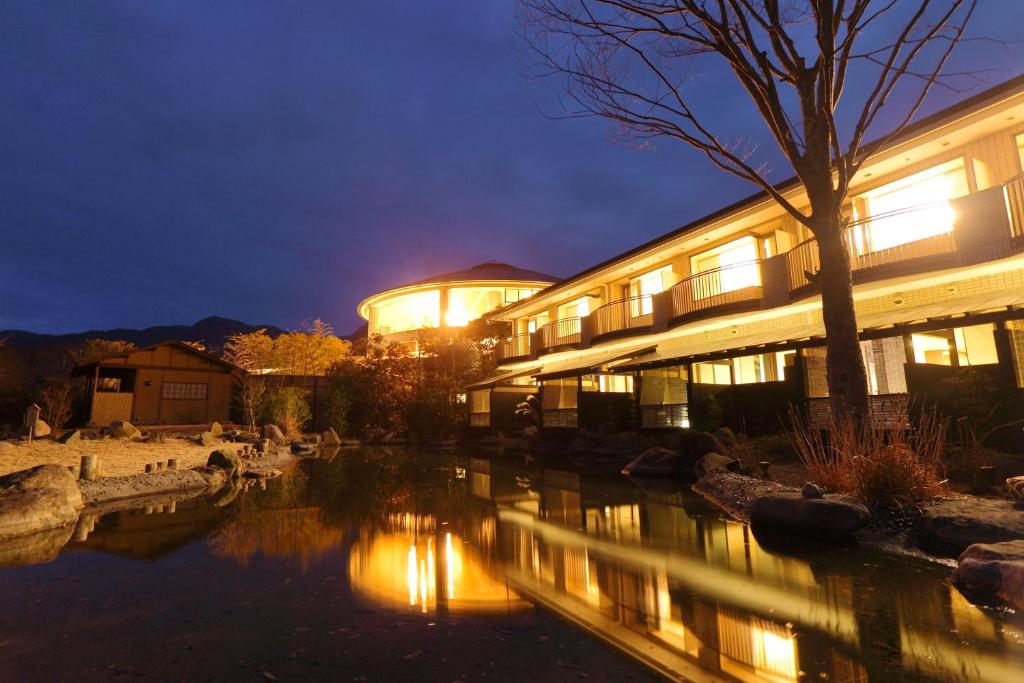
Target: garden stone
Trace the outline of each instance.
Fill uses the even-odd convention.
[[[215,421],[210,424],[208,431],[217,437],[223,436],[224,432],[222,425],[218,422]]]
[[[1006,487],[1008,492],[1011,497],[1018,501],[1024,502],[1024,476],[1014,476],[1006,479]]]
[[[47,436],[51,434],[51,428],[46,422],[41,419],[36,419],[34,427],[32,431],[32,438],[38,438]],[[25,426],[21,426],[16,433],[19,437],[27,437],[29,434],[29,429]]]
[[[865,506],[850,499],[841,497],[825,498],[805,498],[802,493],[776,493],[766,495],[756,500],[751,509],[751,522],[755,532],[779,533],[798,532],[814,537],[839,541],[849,539],[854,532],[869,522],[870,514]]]
[[[221,444],[221,439],[209,431],[204,431],[199,436],[199,441],[201,445],[209,447]]]
[[[274,442],[269,439],[266,438],[260,439],[254,442],[254,446],[256,451],[261,454],[274,453],[276,449]]]
[[[273,441],[277,445],[281,446],[287,444],[288,441],[279,427],[273,424],[266,424],[263,428],[263,436]]]
[[[713,432],[713,438],[717,440],[726,451],[733,451],[738,445],[738,440],[733,431],[728,427],[720,427]]]
[[[996,543],[1013,540],[1024,539],[1024,511],[1009,500],[977,499],[943,500],[927,508],[923,513],[917,536],[918,545],[931,554],[952,557],[957,556],[970,546],[977,543]]]
[[[73,444],[81,441],[81,435],[80,431],[76,429],[77,430],[70,430],[65,432],[57,439],[60,444]]]
[[[223,448],[212,452],[209,457],[207,462],[207,466],[221,469],[231,478],[241,476],[245,470],[245,465],[235,449],[227,448]]]
[[[64,465],[46,464],[0,477],[0,540],[72,524],[83,506],[82,496],[74,475]]]
[[[801,491],[802,496],[806,499],[819,499],[824,498],[825,493],[823,489],[814,482],[805,482]]]
[[[684,470],[684,459],[676,452],[662,447],[651,447],[623,468],[622,473],[626,475],[653,476],[664,476],[676,474]]]
[[[1003,602],[1017,608],[1024,608],[1024,539],[991,544],[975,544],[968,547],[958,559],[958,565],[953,577],[953,582],[963,593],[974,601],[986,604]]]
[[[115,438],[130,440],[135,440],[141,436],[141,432],[128,421],[117,420],[110,423],[102,432],[106,435]]]
[[[330,446],[337,446],[341,444],[341,439],[333,428],[330,428],[322,433],[321,442],[322,444]]]
[[[694,473],[697,478],[702,477],[710,472],[717,470],[725,470],[734,471],[738,468],[740,464],[738,460],[722,455],[718,453],[712,452],[701,458],[694,466]]]

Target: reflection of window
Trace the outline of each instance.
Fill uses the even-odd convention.
[[[207,396],[207,384],[203,383],[187,383],[167,382],[163,384],[162,398],[167,399],[198,400],[205,400]]]
[[[643,370],[640,377],[640,392],[641,426],[645,428],[690,427],[688,415],[687,372],[681,365],[672,367]]]
[[[862,254],[889,248],[949,232],[953,229],[954,213],[949,201],[969,193],[963,159],[957,159],[898,180],[862,194],[855,202],[855,217],[860,221],[871,219],[851,229],[851,237],[857,253]]]
[[[97,389],[98,392],[121,392],[121,378],[105,377],[100,377]]]
[[[653,309],[651,297],[667,289],[671,284],[673,273],[671,266],[665,266],[633,278],[629,281],[630,297],[642,297],[631,312],[634,317],[651,314]]]
[[[694,296],[697,300],[747,287],[760,285],[760,270],[756,262],[758,258],[757,242],[753,236],[746,236],[691,257],[691,270],[693,275],[708,274],[693,280]]]
[[[584,375],[581,379],[581,387],[583,391],[588,392],[613,393],[632,393],[633,389],[633,379],[632,375],[624,374],[598,374],[594,375]]]
[[[989,324],[917,333],[912,334],[912,340],[915,363],[924,364],[968,366],[973,365],[994,364],[998,362],[994,337],[994,326]]]

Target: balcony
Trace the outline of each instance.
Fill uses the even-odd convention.
[[[496,348],[496,357],[499,362],[528,357],[531,355],[531,334],[519,334],[500,342]]]
[[[581,340],[581,319],[576,317],[553,321],[543,326],[538,330],[539,342],[538,352],[546,352],[564,347],[577,346]]]
[[[637,329],[649,329],[653,323],[654,302],[652,295],[643,295],[612,302],[598,308],[590,315],[590,323],[591,339],[623,333]]]
[[[669,291],[671,296],[671,319],[676,323],[729,311],[755,309],[761,306],[763,289],[762,283],[761,260],[728,265],[691,276],[674,285]]]

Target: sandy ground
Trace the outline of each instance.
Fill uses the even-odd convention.
[[[206,464],[208,456],[216,448],[206,447],[180,438],[168,438],[164,444],[148,444],[110,439],[104,440],[82,440],[67,445],[63,445],[49,439],[34,440],[31,444],[9,441],[0,446],[0,476],[42,464],[78,465],[83,454],[99,455],[101,463],[101,474],[108,477],[143,473],[145,464],[177,458],[179,470]]]

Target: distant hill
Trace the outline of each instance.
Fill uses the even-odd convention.
[[[220,350],[228,337],[236,334],[253,332],[265,328],[268,334],[275,337],[285,331],[273,325],[252,325],[239,321],[221,317],[213,316],[201,320],[191,325],[170,325],[149,327],[144,329],[122,329],[96,330],[58,335],[41,334],[19,330],[0,331],[0,338],[6,346],[13,348],[52,347],[70,347],[89,339],[125,340],[141,347],[167,340],[202,341],[211,352]]]

